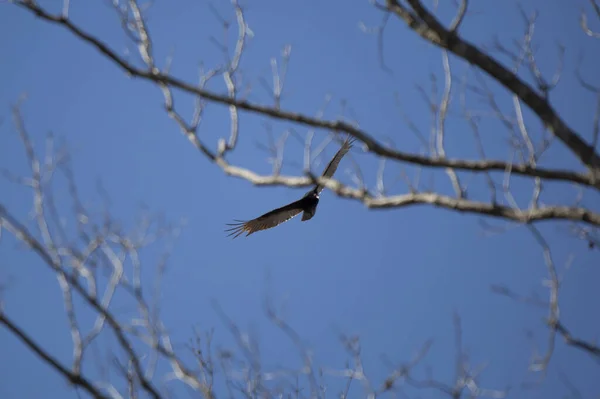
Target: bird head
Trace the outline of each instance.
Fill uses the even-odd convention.
[[[318,200],[319,198],[319,193],[315,190],[313,189],[305,194],[305,197],[316,199]]]

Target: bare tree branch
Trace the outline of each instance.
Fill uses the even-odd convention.
[[[61,16],[54,16],[32,2],[18,0],[14,3],[32,12],[37,16],[47,21],[62,25],[78,37],[94,47],[132,76],[138,77],[161,84],[172,86],[214,102],[229,105],[233,105],[240,109],[279,119],[285,120],[320,128],[347,133],[365,143],[367,149],[377,155],[403,162],[413,163],[421,166],[432,167],[461,169],[476,172],[505,170],[507,166],[505,162],[495,161],[438,160],[427,157],[392,150],[382,145],[365,132],[345,122],[322,120],[295,113],[234,99],[208,91],[157,71],[152,72],[139,69],[128,63],[102,42],[84,31],[68,19]],[[523,165],[511,165],[512,173],[575,182],[598,188],[600,188],[600,180],[587,175],[568,171],[541,169],[533,169],[529,166]],[[234,169],[220,156],[195,140],[194,144],[213,162],[217,163],[228,174]],[[585,155],[589,146],[574,137],[569,144],[581,149],[582,157],[596,160],[597,156]],[[570,129],[558,118],[552,126],[556,125],[557,131],[564,132],[570,137]],[[530,104],[522,97],[526,95],[530,101],[537,101],[535,96],[523,88],[525,94],[519,96],[525,103]],[[555,116],[553,110],[548,118]],[[516,86],[521,89],[520,83]],[[545,111],[545,106],[541,106]]]
[[[595,38],[600,38],[600,32],[596,32],[589,28],[587,21],[586,13],[582,11],[580,18],[580,24],[583,31],[589,36]],[[590,3],[599,21],[600,21],[600,5],[594,0],[589,0]]]
[[[70,370],[61,364],[54,358],[47,353],[45,349],[41,348],[29,335],[18,326],[0,309],[0,323],[20,340],[34,353],[68,380],[72,384],[82,388],[95,398],[110,398],[110,396],[106,396],[89,381],[85,377],[78,373]]]
[[[522,11],[525,27],[522,37],[507,46],[496,40],[491,49],[509,61],[509,67],[459,34],[473,2],[453,0],[456,11],[447,29],[437,17],[438,0],[430,12],[420,0],[369,1],[383,13],[380,25],[373,29],[358,25],[365,31],[376,33],[379,63],[384,72],[393,72],[384,64],[383,33],[396,16],[416,34],[441,49],[442,69],[431,74],[431,91],[418,87],[431,115],[423,124],[402,112],[399,116],[414,135],[395,148],[402,130],[393,129],[393,133],[366,131],[347,99],[339,100],[340,110],[332,120],[324,117],[331,95],[314,116],[282,109],[291,57],[291,45],[285,45],[279,57],[270,58],[271,85],[259,78],[272,100],[268,106],[245,100],[254,82],[249,83],[241,63],[253,34],[240,1],[231,1],[232,13],[227,19],[211,3],[210,10],[223,28],[223,38],[210,37],[222,58],[218,67],[200,66],[197,81],[189,82],[171,75],[172,54],[162,68],[145,15],[149,4],[131,0],[110,0],[130,46],[135,47],[140,59],[133,62],[70,18],[70,0],[64,0],[60,14],[52,13],[33,0],[9,1],[43,21],[65,29],[131,77],[139,78],[160,89],[166,113],[192,145],[227,176],[240,178],[256,186],[283,186],[293,188],[322,184],[337,196],[359,202],[369,209],[385,209],[424,205],[501,220],[502,226],[492,227],[483,219],[488,232],[504,232],[523,225],[531,232],[542,251],[548,277],[544,281],[549,298],[522,295],[502,284],[491,287],[495,293],[547,311],[548,340],[545,352],[534,357],[530,369],[545,375],[560,337],[570,346],[599,360],[600,348],[593,341],[573,336],[579,326],[566,326],[560,312],[561,276],[550,244],[539,230],[541,222],[568,222],[566,230],[592,248],[600,248],[600,213],[594,201],[600,190],[600,157],[597,152],[600,133],[600,88],[585,80],[576,68],[576,76],[583,88],[593,94],[597,104],[588,134],[569,127],[548,97],[561,80],[566,48],[558,45],[558,60],[554,75],[545,77],[538,62],[534,40],[537,14],[527,15]],[[416,372],[433,343],[427,340],[409,361],[400,364],[384,359],[390,371],[379,383],[366,370],[360,337],[339,334],[348,359],[344,368],[318,367],[312,352],[270,300],[266,304],[267,319],[286,336],[298,352],[299,367],[265,369],[259,344],[220,309],[216,309],[234,338],[237,350],[212,347],[212,334],[195,333],[195,342],[186,346],[193,356],[191,367],[183,360],[160,317],[160,283],[173,244],[169,244],[157,263],[152,302],[142,278],[144,247],[164,237],[174,239],[181,229],[163,223],[144,213],[132,233],[126,233],[110,215],[110,201],[100,187],[98,196],[105,201],[98,221],[82,203],[68,154],[56,151],[54,136],[47,136],[45,157],[36,155],[18,105],[12,108],[14,124],[24,147],[31,177],[0,169],[0,176],[31,191],[33,200],[32,229],[0,203],[0,235],[13,235],[53,271],[61,291],[73,350],[71,368],[62,365],[0,310],[0,322],[26,346],[70,382],[94,397],[170,397],[168,382],[177,381],[201,396],[213,399],[219,377],[224,381],[223,395],[234,397],[327,397],[327,387],[321,380],[324,374],[342,378],[341,397],[351,397],[358,388],[369,399],[385,394],[407,397],[408,390],[432,390],[452,398],[505,397],[509,391],[480,388],[480,375],[488,364],[472,366],[465,348],[460,316],[454,315],[456,353],[454,379],[444,383],[428,374],[422,379]],[[230,163],[234,152],[240,151],[240,116],[243,112],[308,128],[265,126],[266,136],[254,136],[255,146],[266,153],[272,174],[260,174],[254,167]],[[332,141],[338,142],[341,132],[360,140],[362,153],[351,152],[346,174],[351,183],[314,176],[313,171]],[[115,338],[119,353],[109,355],[110,367],[116,371],[120,389],[103,368],[103,382],[92,381],[81,372],[104,334]],[[229,128],[213,145],[200,134],[208,103],[219,104],[228,108]],[[67,228],[50,180],[60,172],[65,176],[76,229]],[[588,169],[553,166],[545,151],[556,143],[563,145]],[[448,158],[445,151],[457,153],[451,141],[465,132],[475,138],[472,158]],[[109,309],[120,292],[135,305],[135,315],[122,318]],[[461,82],[460,110],[454,109],[452,96],[462,60],[468,63]],[[194,111],[189,120],[179,108],[178,92],[192,94]],[[561,183],[560,189],[575,186],[570,200],[551,200],[552,182]],[[94,323],[88,328],[79,323],[77,299],[88,305]],[[586,15],[582,12],[581,27],[589,37],[600,37]],[[491,159],[490,154],[499,152],[488,141],[505,143],[506,160]],[[504,102],[488,82],[499,82],[508,92]],[[362,154],[370,155],[375,172],[356,161]],[[444,188],[434,187],[437,176],[448,182],[440,172],[445,172],[451,184]],[[600,22],[600,7],[596,0],[589,1]],[[220,77],[221,91],[206,88]],[[517,188],[524,179],[528,191],[524,193]],[[168,369],[166,375],[157,376],[162,364]],[[451,69],[449,52],[458,57]],[[290,166],[303,171],[285,175]],[[518,75],[525,73],[532,85]],[[231,41],[231,28],[238,30]],[[528,115],[523,103],[534,113]]]
[[[446,28],[425,8],[419,0],[407,0],[413,11],[410,11],[395,0],[386,0],[387,7],[393,12],[412,29],[422,37],[432,43],[448,50],[485,71],[491,78],[496,80],[516,95],[536,113],[544,123],[573,153],[582,163],[588,167],[593,176],[600,177],[600,173],[597,169],[600,164],[600,157],[590,145],[585,142],[582,138],[565,123],[547,101],[513,73],[508,70],[493,58]]]

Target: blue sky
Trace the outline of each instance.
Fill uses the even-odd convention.
[[[525,332],[533,331],[536,345],[545,350],[547,331],[542,322],[545,312],[490,293],[489,284],[503,283],[517,292],[547,294],[540,281],[546,276],[541,250],[523,227],[491,238],[482,236],[477,217],[426,207],[370,211],[358,203],[323,192],[316,216],[307,224],[295,219],[276,229],[232,241],[222,230],[232,219],[249,219],[301,197],[305,189],[257,188],[242,180],[228,178],[190,145],[164,111],[161,91],[146,82],[130,79],[117,67],[63,29],[37,20],[16,6],[0,3],[0,117],[0,167],[26,174],[25,155],[13,129],[10,107],[24,91],[29,96],[23,107],[25,122],[39,152],[48,130],[69,143],[82,198],[97,203],[96,182],[99,178],[111,198],[111,214],[131,226],[140,203],[172,220],[187,219],[168,264],[161,297],[163,320],[177,343],[187,343],[194,326],[204,330],[214,327],[216,340],[230,346],[232,338],[210,304],[215,299],[233,321],[257,334],[267,366],[301,364],[286,339],[265,317],[261,304],[266,289],[265,274],[270,272],[270,288],[278,300],[285,298],[285,317],[312,349],[319,364],[342,369],[346,355],[337,337],[339,332],[361,336],[366,372],[379,384],[389,370],[381,360],[382,353],[395,362],[408,361],[428,338],[436,340],[424,364],[430,366],[437,378],[451,384],[454,373],[453,310],[462,316],[464,341],[473,364],[491,362],[480,381],[488,388],[516,387],[510,397],[564,397],[569,391],[557,377],[562,371],[586,398],[599,393],[598,366],[588,356],[558,342],[546,382],[534,393],[517,388],[526,377],[532,348]],[[417,37],[393,17],[385,32],[385,61],[395,74],[385,75],[378,65],[376,39],[357,28],[360,20],[373,27],[382,17],[367,1],[348,3],[340,0],[292,2],[261,0],[247,5],[246,19],[255,34],[241,65],[253,88],[250,101],[269,102],[265,90],[257,84],[260,76],[270,81],[270,59],[291,43],[292,53],[282,108],[315,115],[329,93],[334,97],[324,117],[335,120],[341,113],[340,99],[345,99],[366,131],[407,151],[419,151],[419,144],[405,126],[393,100],[397,91],[405,113],[426,132],[431,118],[414,85],[429,87],[429,73],[437,73],[440,92],[443,86],[440,52]],[[33,256],[25,254],[5,235],[0,244],[0,282],[10,282],[2,295],[7,313],[67,365],[71,358],[70,340],[57,281]],[[571,126],[589,138],[594,107],[593,96],[578,87],[573,72],[578,51],[586,52],[582,73],[591,79],[600,59],[597,42],[583,35],[577,24],[580,7],[571,1],[528,1],[526,11],[541,10],[535,34],[540,40],[539,61],[545,74],[555,72],[557,40],[567,45],[565,74],[551,101]],[[221,62],[221,53],[208,41],[211,34],[221,37],[221,28],[203,1],[156,1],[148,20],[158,61],[174,52],[173,75],[195,82],[199,61],[211,67]],[[566,225],[546,224],[542,227],[561,269],[572,253],[576,255],[561,289],[561,317],[578,337],[593,340],[600,330],[597,310],[598,255],[557,228]],[[5,330],[0,328],[0,396],[7,398],[77,397],[59,376],[36,358]],[[520,37],[524,28],[515,2],[480,2],[462,27],[462,34],[478,45],[491,43],[494,34],[505,43]],[[126,42],[114,11],[103,2],[72,2],[71,19],[122,53]],[[266,140],[265,118],[242,114],[239,146],[229,160],[265,174],[271,170],[265,156],[253,143]],[[214,149],[218,138],[229,134],[227,108],[209,104],[200,137]],[[0,180],[0,201],[25,222],[32,203],[28,190]],[[448,122],[448,156],[477,156],[471,135],[462,122]],[[360,163],[371,188],[377,168],[376,160],[356,149],[343,161],[336,176],[349,183],[350,158]],[[505,133],[499,123],[489,122],[484,140],[492,157],[506,156]],[[576,192],[567,186],[549,185],[547,203],[574,200]],[[557,148],[545,160],[546,165],[579,167],[568,154]],[[302,162],[301,145],[290,139],[286,161]],[[176,96],[177,106],[184,115],[191,115],[193,103],[187,95]],[[315,171],[319,173],[338,148],[330,144]],[[389,189],[403,193],[407,188],[391,182],[400,170],[389,167]],[[228,2],[215,2],[216,8],[230,19],[232,15]],[[436,173],[436,188],[449,189],[444,173]],[[149,270],[155,266],[157,252],[153,250],[145,257]],[[521,184],[515,196],[526,201],[530,188]],[[485,200],[482,180],[473,187],[473,194]],[[285,164],[284,174],[302,173],[295,164]],[[451,57],[453,70],[460,76],[466,68]],[[44,1],[42,6],[58,12],[59,1]],[[280,134],[287,125],[273,121],[273,132]],[[332,396],[343,381],[330,378]],[[450,7],[441,8],[443,21],[451,20]],[[598,204],[598,195],[587,194],[587,205]],[[58,192],[56,201],[68,201],[68,192]],[[436,392],[423,391],[420,397],[439,397]],[[501,104],[509,108],[511,99],[504,94]],[[320,143],[327,135],[319,130],[316,137]],[[305,127],[295,127],[300,134],[307,134]],[[24,377],[36,383],[16,382]],[[415,376],[424,376],[422,366]]]

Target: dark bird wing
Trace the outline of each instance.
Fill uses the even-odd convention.
[[[339,164],[341,160],[344,156],[350,149],[355,141],[356,140],[350,137],[352,136],[348,136],[341,147],[336,154],[331,160],[324,171],[321,177],[326,177],[331,178],[334,174],[337,169]],[[316,190],[318,194],[324,189],[324,185],[317,185]]]
[[[250,221],[235,221],[239,223],[226,224],[234,227],[224,230],[231,233],[228,236],[234,235],[233,239],[246,232],[246,237],[255,232],[272,228],[291,219],[299,214],[304,210],[302,206],[301,200],[299,200],[266,213]]]

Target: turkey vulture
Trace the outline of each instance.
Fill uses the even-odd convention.
[[[228,236],[232,235],[236,238],[245,232],[247,236],[261,230],[272,228],[302,213],[302,221],[310,220],[315,214],[319,200],[319,196],[324,186],[318,183],[314,188],[309,191],[300,199],[294,202],[266,213],[250,221],[235,221],[239,223],[226,224],[233,227],[224,231],[231,232]],[[343,156],[348,152],[355,140],[348,136],[340,149],[329,163],[321,176],[331,178],[334,174]]]

